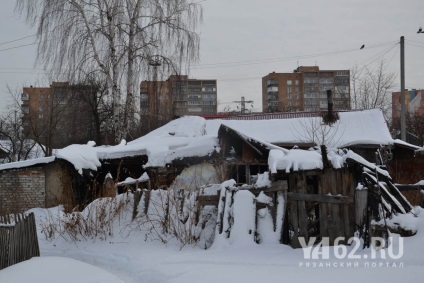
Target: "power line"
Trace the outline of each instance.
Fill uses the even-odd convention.
[[[26,36],[24,37],[9,41],[5,42],[1,42],[0,45],[4,45],[6,44],[15,42],[20,41],[27,38],[33,37],[37,34],[33,34],[33,35]]]
[[[424,46],[417,45],[409,43],[407,43],[408,46],[412,46],[420,48],[424,48]]]
[[[218,63],[201,64],[198,66],[211,66],[225,64],[245,63],[254,62],[272,61],[277,60],[281,60],[290,59],[294,58],[294,59],[302,57],[310,57],[331,54],[336,54],[345,53],[353,51],[358,51],[357,47],[356,49],[351,49],[335,51],[305,55],[301,55],[288,57],[283,57],[264,59],[252,60],[228,62]],[[388,41],[390,42],[385,42],[367,46],[367,49],[374,48],[390,44],[397,42],[398,41]]]
[[[230,83],[239,81],[255,79],[256,80],[260,79],[263,75],[263,74],[250,74],[243,77],[243,75],[217,76],[213,76],[220,80],[221,83]],[[392,50],[397,47],[399,48],[399,44],[397,41],[396,44],[378,53],[373,55],[364,61],[364,62],[358,65],[362,66],[358,69],[358,71],[362,71],[362,69],[366,68],[377,60],[383,57]],[[395,51],[390,60],[390,62],[392,61],[395,54]]]
[[[220,80],[220,82],[225,83],[230,83],[240,81],[255,79],[256,80],[263,76],[263,73],[259,74],[250,74],[243,77],[245,75],[241,75],[219,76],[213,76]],[[359,70],[360,71],[368,66],[377,60],[381,58],[394,49],[394,48],[399,46],[399,42],[397,41],[390,41],[391,44],[395,43],[394,45],[384,50],[373,55],[360,64],[361,68],[357,70]],[[395,54],[395,51],[394,54],[390,60],[390,62],[392,61]],[[383,46],[383,44],[378,44],[378,46]],[[384,43],[385,46],[388,43]]]
[[[418,41],[408,39],[405,41],[411,41],[412,42],[424,44],[424,42]]]
[[[28,44],[17,46],[4,49],[1,49],[0,52],[3,52],[4,51],[16,49],[27,46],[35,45],[37,43],[30,43],[32,44]]]
[[[220,63],[202,64],[191,68],[195,69],[204,69],[217,68],[228,67],[241,66],[259,64],[275,62],[287,61],[301,59],[319,57],[335,55],[359,51],[359,48],[350,49],[335,51],[303,55],[284,57],[264,59],[255,60],[237,61],[224,63]],[[395,43],[393,42],[399,43],[396,41],[389,41],[391,42],[386,42],[378,44],[371,45],[366,48],[368,49],[377,48],[383,46],[389,45]]]
[[[358,68],[358,72],[360,72],[374,62],[379,59],[383,57],[389,52],[396,47],[400,45],[399,44],[398,41],[396,44],[388,49],[385,50],[379,53],[378,54],[371,57],[367,60],[365,62],[372,59],[373,60],[368,63],[364,63],[363,68],[362,66],[359,70]],[[372,58],[375,57],[374,59]]]

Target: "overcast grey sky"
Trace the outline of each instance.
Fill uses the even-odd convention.
[[[322,69],[350,69],[356,64],[360,67],[367,65],[371,68],[383,57],[390,63],[390,71],[399,74],[399,36],[405,36],[406,88],[424,88],[424,34],[417,34],[418,27],[424,26],[424,0],[309,0],[285,1],[279,0],[207,0],[203,2],[204,22],[201,28],[201,65],[193,66],[189,76],[200,79],[218,79],[218,101],[221,110],[225,105],[235,109],[237,104],[231,102],[245,96],[247,100],[254,100],[253,108],[261,111],[261,78],[271,72],[292,72],[297,66],[317,65]],[[16,90],[28,85],[48,84],[42,77],[41,71],[34,66],[36,46],[32,45],[6,50],[5,49],[33,43],[33,37],[5,44],[4,43],[34,34],[35,30],[26,27],[14,12],[14,1],[9,0],[1,2],[0,19],[1,32],[0,45],[0,99],[3,110],[8,103],[7,85]],[[366,48],[358,50],[364,43]],[[397,89],[400,84],[397,78]]]

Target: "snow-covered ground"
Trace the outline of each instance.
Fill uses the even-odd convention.
[[[322,256],[317,260],[305,259],[304,250],[278,244],[264,244],[258,245],[243,238],[243,243],[236,243],[234,238],[223,245],[221,240],[206,250],[198,246],[187,245],[183,246],[171,239],[167,244],[153,240],[142,231],[128,225],[131,211],[124,212],[110,224],[113,236],[102,237],[95,239],[82,239],[73,240],[56,232],[54,240],[46,240],[45,232],[49,231],[48,222],[42,223],[42,219],[51,221],[55,217],[63,217],[59,208],[47,209],[35,209],[38,227],[38,234],[41,251],[41,258],[32,260],[7,268],[0,272],[0,282],[125,282],[129,283],[136,282],[241,282],[245,283],[272,282],[421,282],[424,277],[424,209],[415,208],[416,217],[410,215],[400,220],[416,227],[418,231],[415,236],[403,239],[404,245],[403,254],[397,259],[391,259],[386,248],[386,259],[381,258],[380,254],[373,260],[369,260],[372,256],[371,249],[362,249],[362,245],[355,251],[355,245],[348,247],[342,246],[329,248],[329,260]],[[392,245],[394,254],[399,256],[399,236],[393,235]],[[337,258],[344,250],[358,259]],[[78,260],[86,264],[75,262],[68,259]]]

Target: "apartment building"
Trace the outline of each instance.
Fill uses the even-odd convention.
[[[290,73],[277,73],[273,72],[262,78],[262,98],[263,112],[267,113],[272,112],[301,111],[315,111],[326,110],[328,106],[327,95],[327,90],[331,90],[333,94],[334,110],[350,110],[350,70],[320,70],[318,66],[302,66]]]
[[[28,138],[34,139],[51,150],[53,148],[61,148],[74,143],[85,143],[89,140],[92,140],[95,132],[92,113],[88,99],[90,99],[90,89],[88,86],[76,85],[71,85],[67,82],[54,82],[48,87],[24,87],[21,95],[24,130]]]
[[[416,113],[420,115],[424,115],[424,90],[410,89],[412,90],[405,90],[405,107],[407,112],[412,113]],[[401,92],[392,92],[392,119],[395,120],[400,119],[401,113]]]
[[[172,75],[165,81],[142,81],[140,88],[141,93],[140,98],[140,109],[142,114],[157,116],[159,120],[164,119],[168,119],[175,116],[213,114],[217,114],[217,81],[208,79],[191,79],[186,75]]]

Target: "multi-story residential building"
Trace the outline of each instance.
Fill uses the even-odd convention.
[[[187,75],[172,75],[165,81],[142,81],[140,88],[141,92],[140,103],[140,107],[141,113],[147,115],[158,116],[159,120],[164,119],[168,119],[175,116],[192,115],[213,114],[217,114],[217,81],[204,79],[200,80],[196,79],[189,79]]]
[[[410,89],[412,90],[405,90],[405,107],[406,113],[405,117],[406,127],[406,142],[417,145],[418,146],[422,146],[424,142],[424,96],[424,90]],[[392,124],[391,126],[393,130],[392,133],[394,138],[401,138],[401,93],[399,92],[392,92]]]
[[[92,112],[89,101],[92,97],[89,95],[90,89],[88,86],[78,85],[71,85],[67,82],[53,82],[50,87],[24,87],[21,97],[24,129],[28,138],[31,138],[44,145],[50,150],[53,148],[61,148],[73,143],[85,143],[89,140],[93,139],[95,132]]]
[[[412,90],[405,90],[405,107],[407,112],[412,113],[416,113],[424,116],[424,90],[410,89]],[[392,92],[392,120],[396,120],[400,119],[401,113],[401,92]]]
[[[277,73],[273,72],[262,78],[262,98],[263,112],[306,111],[315,111],[324,110],[328,108],[327,90],[331,90],[333,94],[334,110],[346,110],[350,109],[350,70],[320,70],[318,66],[302,66],[290,73]]]

